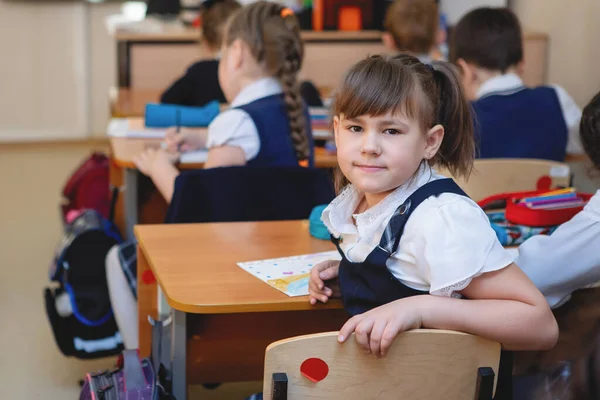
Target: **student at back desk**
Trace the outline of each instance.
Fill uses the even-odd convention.
[[[296,78],[304,53],[297,21],[288,9],[277,4],[260,1],[236,11],[227,27],[219,68],[219,79],[227,99],[231,101],[232,107],[218,116],[210,125],[207,132],[203,130],[183,129],[177,134],[173,128],[166,136],[170,151],[149,149],[133,159],[139,170],[150,177],[168,202],[172,199],[175,181],[179,173],[172,163],[177,157],[177,150],[185,151],[207,147],[209,151],[205,168],[241,165],[271,167],[314,166],[314,149],[308,113],[300,95]],[[107,259],[107,271],[109,290],[116,320],[127,348],[137,348],[137,305],[135,297],[136,274],[133,270],[135,253],[135,247],[121,248],[121,262],[116,249],[111,251]]]
[[[211,55],[212,59],[198,61],[188,68],[185,74],[171,85],[161,96],[161,103],[176,104],[190,106],[202,106],[216,99],[221,103],[225,103],[226,99],[218,81],[218,54],[221,47],[224,29],[228,18],[242,6],[235,0],[208,0],[203,3],[201,11],[202,25],[202,39],[201,44],[203,52]]]
[[[202,30],[202,40],[201,45],[204,53],[211,55],[212,59],[198,61],[188,68],[185,74],[171,85],[161,96],[161,103],[191,106],[202,106],[211,101],[216,100],[225,104],[227,100],[218,80],[218,56],[222,45],[223,33],[228,18],[242,6],[235,0],[205,0],[202,6],[201,15],[203,23]],[[300,86],[300,92],[305,102],[312,107],[323,107],[323,103],[318,90],[310,81],[303,81]]]
[[[564,161],[566,153],[579,155],[582,151],[578,138],[578,132],[581,110],[563,88],[556,86],[529,88],[525,87],[519,75],[523,60],[523,49],[521,28],[517,18],[509,9],[495,8],[479,8],[468,13],[456,25],[451,43],[451,59],[462,68],[463,80],[467,94],[473,102],[481,158],[528,158]]]
[[[429,63],[434,60],[439,60],[443,57],[438,48],[438,38],[440,37],[438,8],[435,2],[431,0],[395,0],[387,9],[384,23],[385,31],[382,36],[383,43],[391,52],[407,52],[415,56],[425,63]]]
[[[304,52],[297,20],[290,10],[280,5],[261,1],[247,6],[235,13],[228,23],[219,68],[219,80],[226,97],[231,103],[231,108],[222,113],[209,125],[208,130],[183,129],[177,134],[173,128],[167,134],[168,151],[149,149],[133,159],[139,170],[150,177],[168,202],[172,199],[175,178],[179,174],[173,164],[178,152],[205,148],[209,149],[206,168],[241,165],[282,167],[300,165],[313,167],[314,163],[314,149],[309,115],[300,95],[297,78]]]

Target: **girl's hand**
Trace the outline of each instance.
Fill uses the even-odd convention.
[[[398,334],[408,330],[420,328],[422,324],[421,315],[418,298],[426,296],[414,296],[389,303],[353,317],[346,322],[339,333],[338,342],[343,343],[354,331],[357,344],[368,353],[372,353],[378,358],[386,355],[393,341]]]
[[[326,303],[330,297],[340,297],[339,286],[338,281],[329,282],[327,287],[324,281],[328,281],[338,277],[340,260],[328,260],[317,264],[313,267],[310,273],[309,284],[309,300],[310,304],[314,305],[319,301]]]
[[[157,170],[164,169],[166,165],[167,168],[177,161],[178,155],[170,154],[161,149],[148,148],[144,151],[133,158],[133,161],[139,171],[148,176],[153,176]]]
[[[165,138],[166,150],[170,153],[174,153],[185,152],[200,149],[205,147],[206,139],[204,133],[205,129],[202,130],[185,128],[181,128],[178,133],[176,128],[170,128],[166,131]]]

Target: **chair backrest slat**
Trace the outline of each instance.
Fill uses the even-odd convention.
[[[402,333],[395,340],[388,355],[379,359],[359,348],[353,336],[344,344],[337,343],[337,332],[332,332],[291,338],[273,343],[267,348],[265,366],[264,399],[272,399],[272,373],[286,373],[288,380],[288,400],[309,399],[342,399],[346,400],[385,399],[427,399],[468,400],[475,399],[479,368],[490,367],[497,377],[501,351],[500,344],[472,335],[451,331],[422,329]],[[305,360],[315,357],[323,360],[329,367],[328,375],[316,384],[301,374],[300,367]]]

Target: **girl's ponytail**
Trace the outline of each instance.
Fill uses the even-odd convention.
[[[468,177],[472,170],[475,153],[475,147],[473,117],[470,104],[467,99],[460,78],[452,65],[442,62],[434,62],[430,67],[437,91],[437,106],[434,110],[434,120],[433,125],[439,124],[444,127],[444,137],[437,154],[433,161],[436,164],[446,168],[454,175]]]

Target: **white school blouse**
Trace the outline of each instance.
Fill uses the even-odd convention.
[[[472,279],[485,273],[501,269],[513,263],[513,258],[499,243],[486,215],[478,205],[467,197],[450,193],[444,193],[437,197],[430,197],[419,205],[409,217],[397,250],[388,260],[386,265],[392,274],[405,285],[416,290],[426,291],[434,295],[460,297],[459,292],[468,286]],[[343,238],[340,247],[350,262],[363,262],[369,254],[379,243],[384,230],[396,209],[417,189],[429,181],[444,178],[426,166],[422,166],[412,181],[399,187],[380,202],[361,214],[353,214],[364,195],[350,184],[329,205],[322,213],[322,221],[334,236]]]
[[[550,307],[556,308],[568,301],[573,291],[600,282],[600,189],[590,200],[583,210],[576,215],[570,220],[559,227],[549,236],[541,235],[532,237],[519,246],[519,255],[514,261],[529,277],[540,291],[544,294]]]
[[[283,91],[282,87],[278,80],[274,78],[262,78],[245,87],[238,94],[232,102],[229,109],[222,112],[211,122],[208,128],[207,141],[206,147],[233,146],[240,147],[244,152],[246,161],[253,159],[258,153],[260,149],[260,138],[255,124],[248,113],[240,109],[235,108],[275,94],[281,94]]]

